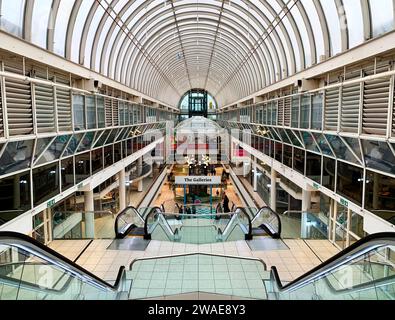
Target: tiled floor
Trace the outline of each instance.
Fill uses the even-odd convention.
[[[73,261],[77,258],[88,244],[89,244],[90,240],[55,240],[50,243],[49,247],[67,258]]]
[[[256,299],[263,299],[267,296],[262,279],[266,276],[264,266],[259,260],[255,260],[223,257],[200,254],[139,261],[133,264],[132,269],[129,275],[133,280],[133,284],[130,293],[130,299],[138,299],[149,298],[197,292],[202,292]]]
[[[111,244],[112,240],[95,240],[77,261],[77,263],[98,276],[108,281],[114,281],[118,273],[120,266],[129,266],[132,261],[139,258],[182,254],[187,253],[195,253],[199,252],[242,257],[254,257],[259,258],[264,261],[269,270],[271,266],[276,266],[279,272],[281,281],[288,282],[293,280],[320,264],[324,259],[320,260],[307,244],[302,240],[283,240],[291,250],[252,251],[244,240],[229,242],[199,245],[152,240],[145,251],[107,250],[107,247]],[[338,250],[333,245],[328,242],[326,246],[331,255],[335,254]],[[310,245],[316,240],[312,240],[309,245]],[[325,255],[329,258],[330,254]]]

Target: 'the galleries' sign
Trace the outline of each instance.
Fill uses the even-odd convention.
[[[219,176],[176,176],[175,179],[175,184],[180,185],[217,185],[221,184],[221,177]]]

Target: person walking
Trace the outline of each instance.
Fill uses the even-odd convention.
[[[230,212],[229,203],[229,199],[225,192],[224,191],[223,200],[223,207],[224,213],[228,213]]]

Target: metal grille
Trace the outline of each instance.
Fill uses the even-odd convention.
[[[279,99],[278,102],[278,119],[277,124],[281,126],[284,125],[284,99]]]
[[[7,113],[9,133],[11,136],[27,134],[33,133],[33,120],[32,109],[31,86],[30,84],[20,80],[10,78],[6,78],[5,81],[6,93]],[[23,74],[23,65],[14,63],[16,64],[7,64],[3,67],[5,71],[19,74]]]
[[[363,133],[372,134],[385,135],[387,126],[389,98],[390,80],[388,79],[375,79],[377,80],[368,81],[364,83],[364,92],[363,115]]]
[[[110,98],[105,98],[105,112],[106,126],[110,127],[113,126],[112,117],[112,99]]]
[[[348,86],[344,86],[342,92],[341,123],[341,127],[343,131],[357,133],[358,131],[359,116],[360,94],[360,84],[358,83]]]
[[[291,124],[291,101],[292,103],[291,97],[286,97],[284,100],[284,126],[290,126]]]
[[[325,129],[328,130],[337,130],[338,123],[339,101],[339,88],[333,88],[335,89],[330,89],[326,90],[325,103]]]
[[[55,114],[53,90],[53,86],[48,86],[36,84],[34,85],[35,95],[36,109],[37,131],[38,133],[49,132],[55,132]]]

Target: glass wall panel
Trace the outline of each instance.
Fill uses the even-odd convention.
[[[72,98],[73,104],[74,124],[74,129],[77,130],[82,130],[86,129],[86,123],[85,125],[86,120],[85,109],[84,96],[78,95],[73,95],[73,100]]]
[[[86,96],[85,98],[85,102],[87,114],[87,129],[92,129],[96,128],[96,114],[95,97],[93,96]]]
[[[395,157],[389,146],[387,142],[375,141],[366,140],[362,140],[362,146],[364,155],[365,163],[367,167],[381,171],[387,173],[395,174]]]
[[[321,151],[324,155],[332,156],[333,157],[335,156],[332,151],[325,138],[324,135],[317,133],[312,133],[312,134],[317,142]]]
[[[306,149],[320,153],[320,151],[317,145],[312,136],[309,132],[301,132],[301,135],[304,142],[305,146]]]
[[[114,156],[113,145],[111,145],[104,148],[104,164],[105,168],[106,168],[114,164]]]
[[[287,145],[284,144],[283,159],[283,164],[286,166],[290,168],[292,168],[293,162],[293,157],[292,159],[293,153],[293,148],[291,146]]]
[[[96,149],[96,147],[100,147],[103,146],[108,137],[111,132],[111,129],[109,129],[105,131],[100,137],[94,146]]]
[[[94,174],[102,170],[103,170],[103,150],[104,149],[100,148],[92,151],[92,174]]]
[[[310,110],[310,105],[311,97],[309,96],[302,96],[301,100],[300,115],[300,128],[308,129],[309,128]]]
[[[0,175],[2,175],[21,170],[25,169],[30,167],[32,158],[34,140],[23,140],[25,141],[12,142],[8,143],[0,159]]]
[[[305,151],[298,148],[294,148],[293,168],[295,170],[304,175],[305,175]]]
[[[283,146],[281,143],[275,143],[275,159],[280,162],[282,162],[282,158]]]
[[[291,139],[292,143],[294,146],[303,147],[302,145],[292,130],[286,129],[286,133],[287,132],[289,138]]]
[[[82,152],[89,150],[90,150],[94,140],[95,136],[95,132],[89,132],[87,133],[86,133],[80,144],[78,148],[77,153]]]
[[[104,99],[103,97],[97,96],[96,99],[97,109],[98,127],[99,128],[104,128],[105,126],[105,114]]]
[[[299,109],[300,97],[298,96],[294,97],[292,97],[292,103],[291,122],[291,126],[297,128],[299,127]]]
[[[70,139],[71,135],[68,135],[64,136],[58,136],[47,149],[44,153],[39,159],[36,164],[37,165],[43,164],[49,162],[59,159],[64,150],[66,145]]]
[[[91,176],[91,167],[90,156],[90,152],[86,152],[77,156],[75,156],[75,170],[76,184],[77,184]]]
[[[306,152],[306,176],[311,179],[317,182],[317,183],[321,183],[321,155],[309,152]]]
[[[19,37],[22,37],[23,29],[23,20],[24,16],[25,0],[19,0],[9,1],[1,1],[0,5],[1,7],[0,24],[0,28],[5,31]]]
[[[323,99],[323,95],[321,94],[317,94],[312,96],[311,117],[311,128],[317,130],[322,130],[322,117]]]
[[[114,144],[114,163],[115,163],[121,160],[122,158],[122,149],[121,142]]]
[[[42,154],[44,151],[53,140],[55,138],[51,137],[46,137],[48,138],[41,138],[37,139],[36,144],[34,156],[33,160],[34,164]]]
[[[387,176],[374,172],[367,170],[366,175],[365,205],[366,209],[374,213],[382,218],[395,224],[395,178]]]
[[[365,234],[363,227],[364,220],[362,216],[356,213],[351,211],[350,216],[351,214],[350,221],[350,231],[352,232],[359,237],[362,238],[366,235]]]
[[[350,150],[341,139],[340,137],[333,135],[325,135],[332,148],[336,154],[337,158],[351,162],[356,164],[360,164],[360,163]]]
[[[322,186],[323,186],[333,191],[335,190],[336,170],[336,160],[324,156],[323,159],[323,167]]]
[[[10,221],[24,212],[31,209],[30,172],[24,172],[12,176],[7,178],[0,179],[0,201],[1,205],[0,210],[0,225]]]
[[[378,36],[382,34],[392,30],[394,27],[394,17],[393,0],[379,0],[381,1],[373,0],[369,0],[372,20],[373,28],[373,35]]]
[[[34,207],[42,203],[56,195],[60,192],[59,166],[57,161],[57,163],[52,164],[38,168],[33,170],[33,185]]]
[[[80,142],[84,135],[85,134],[79,133],[81,134],[77,134],[73,135],[64,152],[63,157],[66,157],[74,154]]]
[[[62,188],[62,192],[73,186],[74,186],[74,157],[70,157],[61,161],[61,177],[62,181],[61,182]]]
[[[337,182],[337,193],[354,202],[359,205],[362,205],[362,199],[363,177],[363,169],[340,161],[338,161]]]

